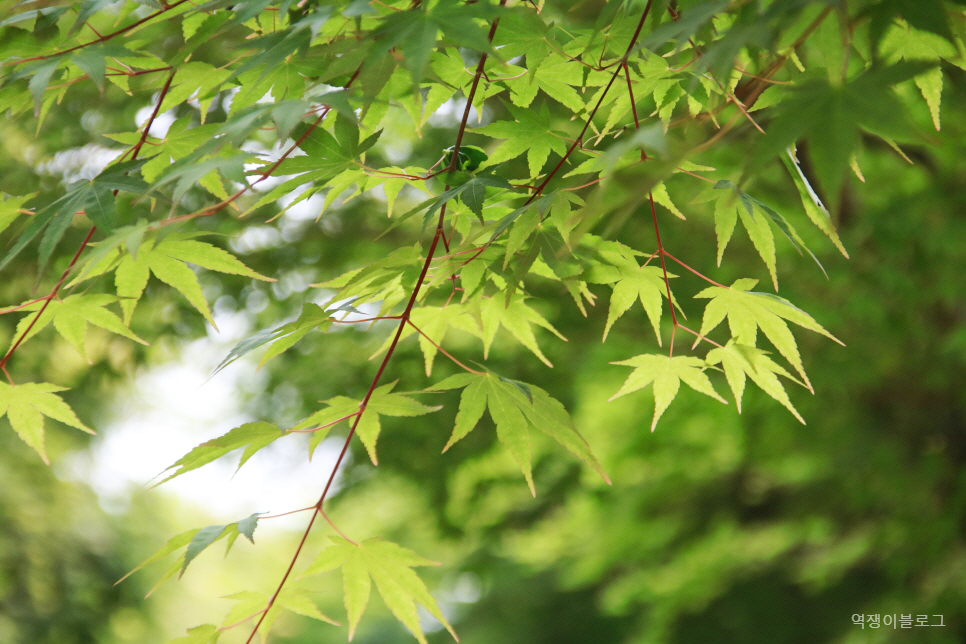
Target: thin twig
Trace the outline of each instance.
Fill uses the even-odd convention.
[[[662,253],[689,271],[715,286],[722,288],[730,288],[709,278],[675,257],[665,250]]]
[[[409,319],[421,288],[425,281],[437,247],[441,237],[448,248],[443,231],[446,209],[444,204],[440,211],[434,235],[419,275],[386,354],[375,375],[367,392],[359,406],[359,412],[351,426],[346,438],[317,503],[316,508],[301,538],[298,546],[282,578],[267,603],[266,611],[255,625],[245,643],[250,644],[265,617],[277,599],[279,594],[290,576],[305,544],[317,517],[323,513],[324,502],[348,450],[369,401],[374,393],[389,362],[393,356],[406,323]],[[473,95],[479,83],[479,75],[474,80],[457,136],[452,165],[457,158],[460,145],[466,128]],[[499,20],[497,17],[491,26],[488,40],[492,42]],[[486,56],[484,52],[478,68],[480,76]],[[499,5],[504,6],[507,0],[501,0]],[[350,80],[354,80],[361,69]]]
[[[89,42],[78,45],[56,53],[25,58],[17,60],[4,62],[2,66],[13,66],[40,60],[44,60],[62,55],[106,41],[131,30],[191,0],[179,0],[176,2],[166,6],[159,10],[131,24],[116,31]]]
[[[329,524],[342,538],[356,546],[358,546],[358,543],[347,536],[328,516],[321,508],[320,506],[316,506],[317,511],[322,515]]]
[[[457,359],[431,338],[410,320],[406,321],[421,335],[428,341],[439,351],[442,353],[456,364],[468,372],[477,375],[485,375],[484,373],[470,368]]]

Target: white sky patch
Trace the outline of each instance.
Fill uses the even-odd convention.
[[[209,379],[210,371],[224,358],[237,341],[251,333],[248,314],[226,312],[215,317],[222,334],[209,329],[209,336],[186,344],[177,360],[141,371],[127,391],[120,392],[113,405],[113,420],[106,424],[90,449],[65,462],[60,474],[67,478],[84,480],[92,486],[106,510],[118,512],[126,510],[132,491],[151,486],[164,478],[156,476],[201,443],[224,434],[238,425],[255,420],[245,414],[239,402],[245,392],[264,386],[251,361],[241,361]],[[311,462],[307,460],[306,438],[291,436],[280,439],[255,455],[236,473],[241,450],[163,484],[159,489],[209,511],[213,522],[234,522],[256,512],[281,513],[314,505],[324,486],[343,442],[338,436],[327,439],[319,445]],[[273,525],[296,529],[305,526],[304,512],[273,520]]]
[[[91,180],[101,173],[108,164],[124,152],[124,149],[111,149],[95,144],[88,144],[83,146],[58,152],[50,159],[37,165],[38,172],[54,175],[61,175],[65,184],[69,184],[79,180]]]
[[[158,115],[153,122],[149,131],[149,135],[161,139],[165,137],[169,129],[176,119],[173,109]],[[135,116],[135,123],[139,129],[147,122],[154,110],[154,105],[150,105],[139,109]]]
[[[445,102],[429,117],[428,121],[431,126],[439,128],[448,128],[458,126],[466,107],[466,101],[464,97],[459,99],[450,99]],[[492,118],[491,111],[484,104],[482,119],[475,107],[471,107],[467,122],[471,127],[480,127],[489,123]]]

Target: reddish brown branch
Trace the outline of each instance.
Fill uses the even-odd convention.
[[[730,288],[709,278],[675,257],[665,250],[662,250],[663,254],[694,274],[715,286],[722,288]]]
[[[439,344],[431,338],[410,320],[406,320],[415,330],[435,347],[439,351],[459,366],[468,372],[477,375],[485,375],[484,373],[470,368],[454,357]]]
[[[660,233],[653,194],[649,192],[649,198],[659,255],[660,255],[663,277],[666,288],[669,307],[671,313],[673,326],[670,347],[670,353],[673,357],[674,334],[676,329],[679,325],[676,315],[666,267],[665,254],[666,256]]]
[[[13,66],[40,60],[44,60],[72,52],[87,47],[104,42],[129,31],[191,0],[179,0],[176,2],[166,6],[159,10],[131,24],[116,31],[89,42],[78,45],[56,53],[30,57],[13,61],[4,62],[3,66]]]
[[[256,185],[270,176],[318,126],[331,111],[331,106],[326,105],[316,120],[311,124],[303,135],[296,141],[266,170],[255,181],[239,190],[229,198],[218,203],[198,211],[175,217],[170,217],[159,223],[160,227],[192,219],[214,215],[233,203],[249,191]],[[361,65],[345,85],[346,89],[354,82],[361,70]]]
[[[43,304],[25,329],[0,361],[0,369],[5,373],[12,384],[12,379],[6,368],[8,362],[14,353],[23,342],[43,314],[50,303],[54,299],[96,231],[96,226],[92,226],[67,267],[58,281],[47,296],[33,301],[35,302],[43,300]],[[132,160],[136,159],[151,127],[159,112],[160,107],[170,87],[174,74],[172,73],[160,94],[154,110],[145,125],[144,132],[138,143],[133,147]],[[118,190],[114,190],[112,194],[116,197]]]
[[[58,292],[96,231],[96,227],[92,226],[66,269],[59,280],[49,294],[43,298],[44,302],[26,328],[20,335],[8,351],[0,361],[0,367],[6,374],[6,366],[9,360],[28,335],[37,322]]]
[[[149,136],[149,132],[159,113],[162,104],[170,88],[176,74],[176,70],[172,70],[160,93],[160,95],[152,113],[146,122],[142,133],[137,143],[129,150],[132,154],[132,161],[136,159],[141,149]]]
[[[441,237],[447,246],[444,233],[445,203],[441,209],[434,235],[421,270],[405,309],[399,317],[399,324],[385,356],[376,373],[365,396],[359,405],[359,411],[352,424],[322,492],[316,505],[316,509],[301,538],[298,546],[282,578],[268,602],[265,611],[255,625],[245,643],[250,644],[268,612],[274,604],[296,564],[317,517],[321,514],[328,520],[323,511],[324,502],[345,457],[368,403],[376,389],[389,362],[393,356],[404,328],[409,319],[421,288],[425,281]],[[478,66],[477,75],[474,80],[457,136],[450,171],[453,167],[467,124],[470,107],[483,70],[486,54],[484,53]],[[489,39],[491,43],[499,21],[497,18],[490,27]],[[358,69],[350,82],[360,73]],[[500,5],[504,6],[507,0],[501,0]]]

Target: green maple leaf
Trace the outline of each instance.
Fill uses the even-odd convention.
[[[12,427],[25,442],[38,453],[44,462],[50,464],[44,446],[44,416],[48,417],[91,434],[96,433],[81,423],[69,406],[54,392],[67,390],[66,388],[47,383],[26,383],[15,386],[0,382],[0,417],[6,415]]]
[[[139,178],[127,175],[141,168],[143,161],[130,161],[111,165],[90,181],[85,180],[75,181],[69,186],[66,194],[33,215],[17,241],[0,262],[0,269],[6,266],[42,231],[46,230],[39,246],[39,270],[42,272],[59,242],[72,222],[77,212],[84,211],[90,220],[103,232],[110,232],[114,225],[115,190],[140,194],[147,185]]]
[[[0,225],[0,233],[8,228],[22,213],[20,212],[25,202],[35,197],[37,192],[22,196],[11,196],[4,193],[0,193]]]
[[[356,433],[365,446],[373,464],[378,465],[376,444],[381,431],[380,416],[408,417],[423,415],[437,411],[443,407],[424,405],[413,399],[398,393],[390,393],[396,383],[395,381],[375,389],[364,409],[356,427]],[[311,415],[294,426],[288,431],[300,431],[314,427],[322,428],[313,433],[310,443],[310,455],[334,425],[341,420],[353,422],[356,414],[362,407],[362,401],[342,396],[338,396],[325,401],[327,407]]]
[[[660,324],[662,313],[662,299],[668,297],[663,270],[656,266],[639,266],[633,257],[621,257],[613,271],[597,270],[594,275],[589,276],[588,281],[595,282],[612,283],[613,287],[608,315],[603,337],[604,341],[616,320],[629,310],[636,300],[640,300],[651,323],[659,345],[661,345]],[[667,273],[668,278],[675,278],[675,274]]]
[[[563,138],[557,136],[552,132],[548,107],[545,103],[539,110],[518,108],[511,104],[505,104],[515,120],[494,122],[473,131],[495,138],[506,139],[490,156],[484,167],[504,162],[526,153],[531,177],[538,176],[552,151],[562,156],[568,147]]]
[[[527,66],[535,71],[540,65],[551,53],[551,44],[556,45],[552,28],[545,23],[535,11],[510,11],[506,16],[501,18],[500,25],[495,35],[494,45],[499,49],[501,56],[508,60],[524,54],[527,58]]]
[[[459,196],[461,200],[477,217],[483,223],[483,208],[486,198],[487,187],[499,190],[512,190],[512,185],[503,177],[489,173],[480,173],[474,175],[470,175],[469,179],[443,194],[454,193],[450,196]],[[436,204],[428,212],[428,218],[438,209]],[[461,178],[450,174],[450,180]],[[442,205],[442,200],[437,204]]]
[[[259,516],[265,513],[255,513],[243,519],[233,523],[222,525],[215,525],[188,530],[172,537],[160,548],[115,583],[119,583],[141,569],[165,558],[169,555],[183,548],[185,549],[156,583],[147,595],[152,594],[162,583],[177,573],[181,576],[191,562],[202,552],[215,542],[227,538],[226,556],[239,536],[244,535],[252,544]]]
[[[775,244],[770,222],[778,228],[799,253],[805,249],[824,274],[824,268],[814,254],[808,248],[793,226],[776,210],[741,190],[730,181],[721,180],[697,198],[695,202],[715,200],[714,218],[718,244],[717,260],[719,267],[725,249],[733,234],[736,224],[740,220],[753,244],[769,270],[774,288],[778,291]],[[812,190],[794,161],[790,151],[782,155],[799,191],[809,217],[832,241],[847,256],[832,226],[826,210]]]
[[[535,496],[532,473],[529,432],[531,427],[538,429],[558,442],[595,470],[609,483],[609,479],[577,430],[563,405],[539,387],[508,379],[491,372],[480,374],[460,374],[450,377],[425,391],[437,391],[463,387],[458,414],[452,435],[442,451],[444,452],[474,429],[487,409],[496,427],[498,439],[509,451],[523,473],[531,492]]]
[[[204,624],[186,630],[186,636],[177,638],[168,642],[168,644],[214,644],[222,633],[217,627],[211,624]]]
[[[951,43],[956,41],[950,29],[950,20],[942,0],[885,0],[868,6],[862,13],[871,16],[869,31],[871,41],[874,47],[878,48],[883,35],[887,28],[895,22],[896,18],[900,17],[913,27],[939,36]]]
[[[88,323],[145,345],[149,344],[130,331],[116,314],[104,307],[119,300],[116,297],[104,294],[75,294],[60,300],[51,300],[39,317],[33,314],[25,316],[18,324],[13,341],[23,336],[22,343],[31,338],[52,322],[56,330],[79,352],[82,357],[87,358],[84,346]],[[33,312],[42,309],[44,302],[35,302],[20,309],[27,312]]]
[[[299,142],[299,148],[305,152],[306,156],[292,157],[284,160],[277,170],[277,175],[308,173],[300,177],[301,183],[307,183],[311,181],[326,181],[348,171],[362,182],[366,175],[355,159],[376,143],[381,135],[381,130],[360,142],[358,125],[350,118],[339,113],[335,121],[334,134],[322,127],[313,127],[306,123],[301,123],[294,127],[290,136]],[[263,165],[269,166],[275,163],[266,160]],[[275,195],[279,190],[280,186],[269,193]],[[269,194],[259,202],[265,202]],[[286,192],[292,192],[290,186]],[[261,170],[254,172],[260,174]]]
[[[892,89],[893,85],[925,72],[932,65],[925,63],[904,61],[890,67],[869,70],[839,86],[833,85],[826,79],[811,80],[788,92],[776,109],[777,114],[755,152],[753,162],[746,172],[754,172],[803,137],[807,137],[816,174],[829,199],[835,199],[852,155],[863,131],[894,138],[907,136],[913,132],[906,118],[907,111]]]
[[[901,60],[911,60],[933,61],[946,60],[962,68],[964,64],[961,54],[950,41],[933,33],[916,29],[910,26],[893,24],[884,36],[880,44],[883,53],[890,62]],[[940,130],[940,108],[943,85],[943,70],[938,65],[914,77],[915,82],[927,103],[936,131]]]
[[[234,428],[222,436],[209,440],[197,446],[170,466],[165,471],[174,469],[174,472],[155,485],[156,486],[183,474],[201,467],[236,449],[246,447],[238,466],[238,470],[259,450],[285,435],[276,425],[262,421],[243,424]]]
[[[751,378],[753,382],[769,395],[786,407],[799,421],[805,424],[804,420],[791,403],[777,375],[797,381],[791,374],[767,357],[767,352],[749,345],[741,344],[731,340],[723,347],[716,348],[709,352],[706,359],[709,364],[722,364],[727,380],[735,398],[737,409],[741,413],[741,401],[747,378]]]
[[[283,609],[293,612],[300,615],[335,625],[340,625],[337,621],[333,620],[322,613],[311,599],[312,591],[289,586],[282,589],[267,612],[259,627],[259,631],[265,638]],[[260,617],[260,612],[267,608],[270,598],[266,594],[248,591],[244,591],[224,597],[237,602],[227,614],[223,623],[223,628],[240,622],[254,615],[256,620]]]
[[[223,538],[228,537],[227,553],[230,549],[239,535],[243,535],[254,545],[254,533],[260,513],[256,513],[237,522],[229,524],[208,526],[197,531],[188,544],[181,562],[179,578],[183,575],[189,564],[202,552],[215,542]]]
[[[547,366],[554,367],[539,348],[531,325],[535,324],[548,330],[562,340],[567,341],[546,319],[535,310],[524,303],[526,297],[514,295],[507,306],[503,298],[495,297],[483,300],[479,310],[479,315],[483,331],[484,357],[488,355],[489,349],[500,326],[506,329],[522,344]]]
[[[723,179],[696,201],[715,199],[714,219],[718,245],[717,263],[720,266],[724,251],[728,244],[736,227],[736,222],[740,220],[771,275],[774,287],[778,289],[777,278],[776,251],[774,237],[767,219],[761,213],[755,214],[756,201],[729,181]]]
[[[512,104],[522,108],[529,107],[540,90],[575,113],[583,112],[584,102],[574,87],[581,87],[584,83],[583,72],[568,59],[556,54],[550,54],[538,67],[528,66],[531,72],[507,83],[514,92],[511,96]]]
[[[653,433],[659,419],[666,410],[678,392],[682,381],[693,389],[726,404],[725,400],[716,392],[704,371],[707,367],[705,362],[695,357],[681,356],[670,358],[664,355],[644,354],[626,360],[610,363],[636,367],[619,391],[608,400],[613,400],[626,394],[640,389],[653,383],[655,402],[655,411],[651,427]]]
[[[171,235],[156,243],[144,242],[137,250],[137,254],[124,254],[116,267],[115,283],[124,311],[126,321],[130,320],[134,309],[146,286],[150,274],[177,290],[216,328],[196,274],[188,267],[189,263],[214,271],[245,276],[264,281],[276,281],[250,269],[231,254],[208,243],[188,238],[184,235]]]
[[[732,335],[736,342],[752,347],[756,346],[757,332],[759,328],[802,377],[807,387],[812,390],[804,370],[795,340],[785,321],[789,321],[802,327],[814,331],[842,344],[811,317],[784,299],[770,294],[751,292],[758,280],[748,279],[739,279],[728,288],[711,287],[700,292],[694,297],[711,299],[705,310],[700,333],[705,336],[727,317]]]
[[[299,319],[273,329],[264,329],[238,342],[231,350],[224,360],[213,370],[212,377],[240,357],[265,344],[271,343],[269,350],[265,353],[258,365],[259,369],[268,361],[290,348],[304,337],[309,332],[316,329],[325,331],[332,325],[333,321],[331,314],[338,310],[356,310],[345,304],[333,310],[327,311],[313,303],[304,303]]]
[[[413,634],[421,644],[428,644],[420,625],[416,605],[420,604],[443,625],[458,642],[456,635],[424,583],[411,568],[421,566],[435,566],[439,565],[393,543],[376,538],[369,539],[357,544],[335,537],[330,537],[334,545],[325,548],[299,578],[316,575],[338,568],[342,569],[344,592],[344,600],[349,622],[349,640],[352,640],[359,622],[368,604],[372,580],[388,608]]]

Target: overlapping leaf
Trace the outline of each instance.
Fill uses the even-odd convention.
[[[443,407],[424,405],[412,398],[398,393],[390,393],[396,383],[394,382],[376,388],[365,407],[356,427],[356,433],[365,446],[373,464],[378,465],[376,446],[381,430],[380,416],[409,417],[423,415],[437,411]],[[324,402],[327,406],[293,426],[289,431],[302,431],[312,428],[320,428],[313,432],[310,444],[310,454],[332,428],[341,421],[352,421],[362,408],[362,400],[356,400],[343,396],[337,396]]]
[[[137,170],[144,162],[134,161],[111,165],[91,181],[78,180],[69,186],[66,194],[33,215],[20,237],[0,261],[0,270],[7,265],[46,228],[39,247],[39,263],[42,270],[77,213],[84,212],[103,232],[110,232],[114,225],[115,211],[115,191],[140,192],[146,187],[143,181],[127,174]]]
[[[452,435],[444,448],[444,452],[474,429],[487,409],[496,427],[498,439],[508,450],[520,468],[533,495],[535,491],[532,475],[530,440],[530,427],[538,429],[558,442],[595,470],[609,483],[609,480],[584,439],[580,435],[563,405],[539,387],[508,379],[488,371],[482,374],[458,374],[432,386],[426,391],[434,391],[463,388],[455,426]]]
[[[88,323],[145,345],[148,343],[130,331],[116,314],[105,307],[110,304],[117,302],[118,298],[104,294],[77,294],[68,296],[62,300],[51,300],[39,316],[34,313],[44,307],[45,301],[37,301],[23,306],[20,310],[31,313],[20,320],[13,338],[14,343],[21,338],[21,344],[31,338],[52,323],[60,335],[66,340],[86,359],[85,342]]]
[[[333,544],[324,549],[302,574],[301,578],[317,575],[338,568],[342,568],[345,603],[349,622],[349,640],[352,640],[359,622],[368,604],[372,580],[389,609],[413,634],[421,644],[427,644],[417,612],[417,604],[421,605],[447,629],[458,642],[456,635],[424,583],[411,568],[421,566],[435,566],[439,565],[393,543],[377,538],[369,539],[357,544],[338,537],[330,537]]]
[[[756,346],[759,327],[765,335],[794,368],[811,390],[794,337],[786,324],[786,320],[804,328],[817,332],[841,344],[839,340],[830,334],[809,315],[778,296],[750,291],[758,281],[751,279],[739,279],[728,288],[710,287],[698,293],[695,297],[710,299],[704,314],[700,334],[705,336],[727,317],[732,336],[736,342],[752,347]]]
[[[800,138],[807,137],[812,160],[820,183],[831,200],[836,200],[845,171],[863,130],[887,137],[907,136],[913,131],[905,118],[907,112],[892,90],[895,84],[923,73],[932,66],[928,63],[904,61],[890,67],[871,69],[837,87],[825,79],[809,81],[789,92],[776,109],[777,114],[759,145],[748,172],[758,170],[767,161],[782,153]]]
[[[804,425],[804,420],[791,403],[783,386],[777,377],[779,375],[797,381],[790,373],[767,357],[767,352],[748,345],[731,340],[723,347],[715,348],[707,354],[708,364],[721,364],[730,387],[734,395],[738,411],[741,412],[741,402],[747,378],[751,378],[753,382],[769,395],[788,409]]]

